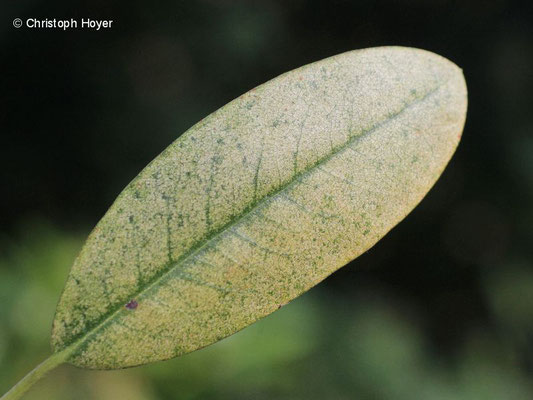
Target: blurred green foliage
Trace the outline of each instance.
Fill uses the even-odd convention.
[[[28,393],[27,399],[62,399],[97,400],[128,399],[392,399],[396,400],[431,399],[470,400],[533,399],[533,386],[526,372],[515,366],[516,353],[533,330],[533,274],[518,261],[500,273],[487,275],[485,297],[498,332],[502,332],[505,341],[479,325],[466,334],[467,339],[453,359],[441,358],[424,332],[421,315],[401,298],[390,297],[383,289],[361,290],[353,296],[332,295],[319,286],[256,324],[212,346],[176,359],[136,368],[116,371],[90,371],[64,365],[51,373]],[[63,231],[43,221],[34,221],[21,226],[17,241],[9,242],[4,238],[0,266],[0,366],[0,391],[4,391],[48,354],[49,331],[56,302],[71,264],[82,242],[83,235]]]

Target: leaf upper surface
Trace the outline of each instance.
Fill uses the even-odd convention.
[[[167,148],[126,187],[90,235],[73,266],[57,308],[52,335],[54,351],[71,348],[70,363],[91,368],[121,368],[169,358],[204,347],[239,330],[270,313],[308,289],[371,247],[416,206],[441,174],[459,142],[466,114],[466,86],[460,69],[448,60],[429,52],[410,48],[386,47],[348,52],[310,64],[282,75],[246,93],[196,124]]]

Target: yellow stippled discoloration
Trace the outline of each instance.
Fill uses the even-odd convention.
[[[93,231],[74,264],[56,312],[51,343],[56,351],[71,347],[70,363],[91,368],[121,368],[169,358],[198,349],[233,333],[279,308],[372,246],[415,207],[439,177],[459,142],[466,114],[466,88],[461,71],[446,59],[423,50],[389,47],[349,52],[314,63],[283,75],[239,97],[187,131],[139,174],[125,189]],[[133,298],[139,305],[135,308],[123,307]]]

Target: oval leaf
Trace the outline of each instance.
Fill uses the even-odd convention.
[[[56,312],[52,336],[53,351],[68,351],[70,363],[87,368],[121,368],[174,357],[200,348],[236,332],[287,303],[371,247],[414,208],[437,180],[458,144],[466,116],[466,88],[461,69],[434,53],[409,48],[385,47],[348,52],[303,67],[280,76],[239,97],[192,127],[153,161],[125,188],[89,237],[74,264]]]

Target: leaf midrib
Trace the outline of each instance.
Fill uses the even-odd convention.
[[[292,179],[281,185],[260,199],[253,202],[238,215],[220,228],[207,236],[200,242],[193,246],[185,253],[175,261],[167,264],[167,266],[154,276],[148,284],[127,298],[131,299],[140,299],[144,293],[148,292],[189,258],[194,257],[210,244],[215,241],[223,234],[234,226],[238,224],[254,211],[266,204],[282,192],[301,182],[301,178],[309,174],[320,166],[326,163],[334,157],[358,141],[368,136],[388,123],[392,121],[412,107],[423,102],[448,83],[446,81],[417,98],[394,113],[388,115],[385,119],[362,131],[361,133],[350,138],[343,144],[334,148],[326,155],[312,164],[307,168],[294,175]],[[125,312],[121,302],[115,309],[109,312],[89,327],[88,332],[80,334],[73,338],[71,342],[60,348],[56,349],[56,352],[68,352],[70,358],[77,354],[77,350],[84,344],[89,342],[92,337],[97,334],[99,330],[112,323],[121,313]]]

